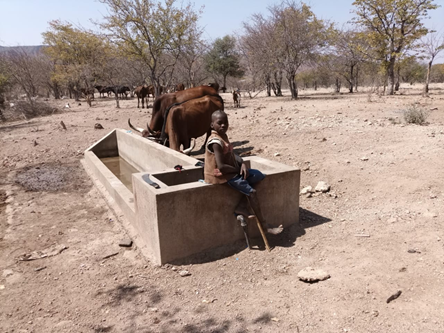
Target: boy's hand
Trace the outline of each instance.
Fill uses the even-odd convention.
[[[248,170],[245,164],[243,162],[240,169],[240,175],[243,176],[244,181],[248,176],[249,174],[248,175]]]

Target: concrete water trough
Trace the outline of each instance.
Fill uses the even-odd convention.
[[[222,246],[231,244],[244,237],[242,229],[232,213],[242,196],[227,185],[212,185],[203,183],[203,167],[195,166],[198,160],[121,129],[115,129],[85,151],[83,165],[112,208],[122,213],[124,225],[135,242],[140,247],[143,254],[156,264],[163,264],[169,262],[177,262],[190,256]],[[257,157],[243,158],[249,166],[260,170],[268,176],[258,185],[258,195],[265,219],[272,224],[287,227],[299,221],[299,198],[300,170],[283,164]],[[256,223],[250,223],[250,233],[253,237],[259,235]],[[159,184],[157,188],[150,185],[146,180]],[[178,171],[173,168],[180,164],[184,170]]]

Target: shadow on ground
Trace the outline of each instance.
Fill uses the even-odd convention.
[[[11,132],[18,129],[27,128],[38,127],[36,126],[42,125],[42,121],[36,120],[32,120],[30,121],[21,121],[19,122],[15,121],[14,123],[10,124],[1,125],[0,128],[0,132]]]

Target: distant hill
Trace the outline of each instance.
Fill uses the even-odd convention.
[[[11,51],[20,48],[25,49],[28,53],[33,54],[38,54],[44,46],[43,45],[31,46],[15,46],[11,47],[1,46],[0,44],[0,53],[5,52]]]

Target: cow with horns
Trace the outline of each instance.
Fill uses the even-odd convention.
[[[168,118],[169,111],[174,110],[175,117],[179,117],[179,112],[174,108],[182,105],[180,109],[183,114],[192,111],[193,114],[198,114],[199,108],[209,108],[213,111],[210,114],[218,109],[223,110],[224,108],[223,100],[214,88],[210,86],[199,86],[201,87],[192,88],[174,93],[164,94],[155,100],[153,107],[152,119],[146,130],[133,127],[129,120],[130,127],[142,133],[143,136],[159,142],[163,144],[167,144],[167,140],[171,135],[175,136],[178,127],[177,122],[174,122],[175,125],[173,130],[173,124]],[[204,146],[210,133],[210,123],[205,121],[205,116],[200,116],[203,118],[192,118],[196,121],[199,121],[199,127],[201,123],[206,124],[206,129],[201,135],[207,133]],[[194,129],[193,123],[183,122],[186,127],[185,132],[190,131],[189,128]],[[210,99],[195,101],[205,96],[210,96],[214,98]],[[170,142],[170,147],[179,151],[179,148]],[[189,140],[183,146],[188,149],[190,143]],[[194,138],[198,136],[189,136],[189,139]],[[216,104],[219,108],[213,109]],[[183,144],[183,140],[180,142]]]
[[[145,137],[154,141],[165,143],[164,138],[168,138],[170,148],[179,151],[182,145],[184,149],[184,153],[189,154],[194,147],[195,140],[192,147],[190,147],[191,140],[206,134],[208,138],[211,132],[210,126],[212,113],[217,110],[223,110],[224,106],[222,98],[218,95],[207,95],[202,97],[190,100],[180,103],[173,104],[167,111],[165,118],[166,119],[161,133],[160,138],[152,135],[146,130],[132,126],[130,120],[128,120],[129,126],[133,129],[141,133]]]

